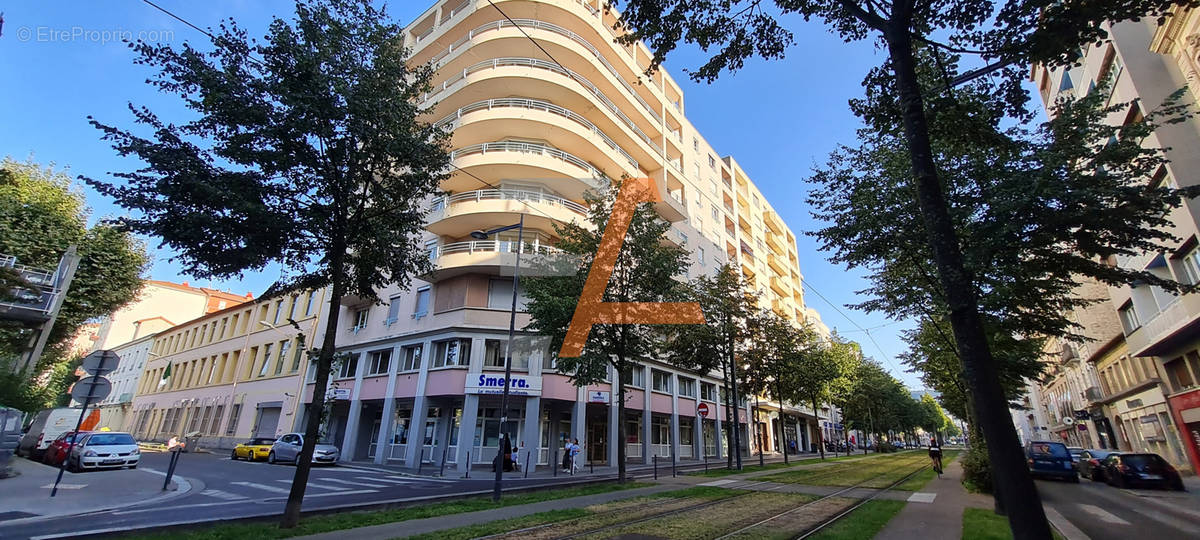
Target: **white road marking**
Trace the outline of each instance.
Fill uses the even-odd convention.
[[[205,489],[198,494],[230,501],[239,500],[246,500],[248,497],[215,489]]]
[[[289,494],[290,490],[267,485],[251,482],[232,482],[233,485],[239,485],[263,490],[283,494]]]
[[[335,496],[352,495],[356,494],[377,493],[379,490],[369,489],[357,490],[334,492],[329,493],[307,494],[306,492],[305,499],[322,497]]]
[[[363,482],[358,482],[333,478],[320,478],[324,482],[335,482],[340,484],[344,484],[362,487],[374,488],[391,487],[387,485]]]
[[[1129,525],[1129,522],[1097,506],[1086,504],[1078,504],[1079,507],[1086,512],[1095,516],[1101,520],[1107,523],[1123,525]]]
[[[404,480],[394,480],[386,478],[382,478],[359,476],[358,479],[364,479],[369,480],[373,482],[382,482],[391,484],[402,485],[409,485],[415,482]]]
[[[225,501],[223,502],[201,503],[180,505],[171,507],[171,511],[177,512],[185,508],[198,508],[218,506],[223,506],[235,504],[241,504],[241,501]],[[122,515],[143,513],[156,512],[161,512],[162,508],[146,508],[144,509],[127,510],[110,512],[111,515]]]
[[[387,478],[399,479],[403,479],[411,481],[425,482],[444,483],[456,483],[452,480],[445,480],[426,477],[416,477],[406,476],[392,475],[388,475]]]
[[[736,482],[735,480],[724,479],[726,480],[719,480],[698,484],[701,486],[716,487]]]
[[[908,502],[929,503],[933,503],[937,495],[936,493],[914,492],[910,497],[906,499]]]
[[[81,489],[87,486],[89,484],[69,484],[61,483],[58,485],[58,489],[67,489],[76,490]],[[54,489],[54,484],[52,483],[40,487],[47,489]]]
[[[166,472],[160,471],[150,468],[143,467],[139,467],[138,470],[152,474],[162,476],[166,476]]]
[[[347,491],[351,489],[338,486],[332,486],[315,482],[309,481],[307,484],[308,487],[313,487],[321,489],[326,489],[332,491]],[[278,482],[281,482],[290,484],[294,481],[290,479],[279,479]]]

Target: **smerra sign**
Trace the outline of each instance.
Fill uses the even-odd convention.
[[[505,382],[504,376],[500,374],[495,375],[485,373],[475,376],[469,376],[465,386],[465,394],[503,394]],[[513,375],[509,382],[509,391],[510,395],[532,396],[541,394],[542,377],[534,377],[523,375]]]

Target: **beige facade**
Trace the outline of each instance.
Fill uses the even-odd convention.
[[[219,290],[191,286],[186,282],[179,284],[165,281],[147,280],[138,294],[137,299],[104,318],[97,327],[91,330],[93,340],[89,350],[105,350],[156,333],[205,314],[225,309],[252,299],[251,295],[242,296]]]
[[[1108,25],[1111,41],[1085,48],[1081,65],[1051,70],[1036,65],[1031,75],[1048,107],[1062,94],[1084,95],[1095,90],[1101,80],[1110,82],[1108,104],[1126,104],[1108,118],[1114,125],[1136,120],[1159,107],[1172,93],[1185,88],[1184,99],[1196,113],[1198,22],[1195,12],[1181,12],[1160,27],[1153,19]],[[1200,375],[1200,294],[1176,295],[1153,286],[1138,284],[1108,289],[1120,321],[1129,357],[1155,359],[1157,369],[1166,375],[1165,395],[1177,429],[1188,436],[1181,437],[1193,468],[1200,470],[1200,381],[1195,377]],[[1116,257],[1114,263],[1126,268],[1147,271],[1188,284],[1200,283],[1200,252],[1197,239],[1200,234],[1200,200],[1190,200],[1169,214],[1170,232],[1178,239],[1161,252],[1140,253],[1131,257]],[[1193,186],[1200,182],[1200,122],[1194,118],[1159,128],[1144,144],[1165,149],[1170,162],[1145,181],[1151,185]],[[1189,354],[1198,357],[1195,370],[1188,364]],[[1163,426],[1164,437],[1169,438],[1168,426]]]
[[[125,428],[143,440],[165,440],[173,436],[197,435],[202,447],[228,448],[252,436],[274,437],[292,430],[295,425],[304,372],[309,363],[305,352],[321,341],[324,303],[324,289],[281,294],[226,308],[175,326],[154,336],[133,401],[132,412]]]

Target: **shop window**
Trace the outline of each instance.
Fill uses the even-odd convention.
[[[374,351],[369,353],[368,375],[386,374],[389,370],[391,349],[384,349],[386,350]]]

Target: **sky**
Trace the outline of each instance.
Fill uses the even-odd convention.
[[[726,74],[712,84],[691,82],[683,70],[699,67],[708,56],[693,47],[682,47],[668,58],[665,68],[683,89],[687,116],[720,155],[733,155],[796,234],[807,303],[819,311],[827,326],[862,344],[864,353],[881,361],[897,378],[915,390],[922,387],[916,375],[904,372],[895,356],[906,349],[899,332],[913,326],[912,321],[895,321],[846,307],[866,299],[856,292],[868,286],[861,272],[831,264],[808,233],[821,227],[805,202],[810,186],[804,181],[837,144],[852,144],[859,122],[848,110],[848,100],[862,95],[861,81],[866,72],[881,61],[882,53],[869,43],[845,44],[818,24],[785,18],[797,41],[780,61],[749,60],[738,73]],[[202,49],[208,40],[197,31],[138,0],[70,0],[52,1],[0,1],[4,21],[0,43],[0,155],[55,166],[71,175],[105,179],[109,172],[134,170],[140,163],[117,155],[88,123],[88,116],[119,126],[132,126],[128,103],[149,107],[166,120],[190,118],[176,96],[162,95],[144,83],[151,72],[133,62],[134,55],[120,39],[129,37],[179,46],[186,41]],[[158,4],[201,28],[214,26],[229,16],[260,38],[273,16],[288,18],[294,10],[292,2],[229,0],[198,2],[156,0]],[[170,260],[170,253],[147,239],[155,260],[148,277],[259,295],[278,277],[278,270],[246,274],[242,279],[219,282],[192,279]],[[405,25],[432,4],[432,0],[404,0],[387,4],[390,14]],[[122,215],[122,210],[80,182],[95,219]]]

